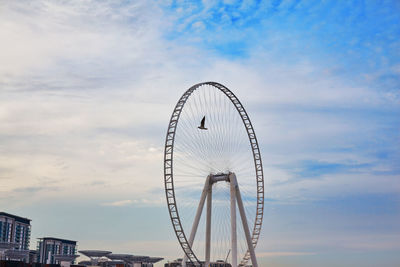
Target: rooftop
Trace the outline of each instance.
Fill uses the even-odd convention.
[[[15,215],[4,212],[0,212],[0,216],[3,216],[12,218],[19,222],[27,224],[31,224],[30,223],[31,220],[27,218],[22,217]]]
[[[77,241],[70,240],[58,238],[52,237],[45,237],[41,238],[37,238],[42,241],[50,240],[59,241],[63,243],[66,243],[76,245]]]
[[[151,257],[148,259],[146,259],[146,262],[151,263],[155,263],[160,261],[164,259],[165,258],[157,257]]]
[[[106,257],[112,260],[124,260],[124,261],[129,259],[132,255],[130,254],[116,254],[113,253],[106,255]]]
[[[91,257],[100,257],[107,256],[113,252],[109,251],[95,250],[94,250],[82,250],[78,251],[78,252],[90,258]]]
[[[128,261],[133,262],[147,262],[147,260],[151,257],[147,256],[143,256],[131,255],[128,259]]]

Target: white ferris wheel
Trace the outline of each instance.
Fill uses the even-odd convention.
[[[227,87],[215,82],[206,82],[194,85],[183,94],[176,105],[169,122],[166,138],[164,157],[164,178],[167,203],[172,224],[178,240],[184,252],[182,266],[188,263],[193,266],[209,266],[211,262],[221,261],[230,263],[233,267],[244,266],[251,260],[252,266],[258,267],[254,250],[259,238],[263,219],[264,197],[264,184],[262,160],[256,136],[248,115],[238,98]],[[206,214],[202,216],[204,208]]]

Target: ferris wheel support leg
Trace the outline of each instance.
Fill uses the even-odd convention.
[[[235,188],[234,183],[230,183],[230,202],[231,208],[230,206],[231,218],[231,253],[232,259],[231,263],[232,267],[237,267],[237,235],[236,214],[236,192]]]
[[[245,234],[248,247],[248,249],[250,253],[252,264],[253,267],[258,267],[257,261],[254,248],[250,234],[244,207],[239,188],[236,178],[235,174],[231,174],[234,184],[236,191],[236,197],[240,214]],[[231,182],[232,184],[232,179]]]
[[[207,195],[209,190],[210,184],[210,176],[208,176],[205,183],[200,200],[196,213],[194,221],[192,226],[191,233],[189,239],[189,245],[192,246],[196,235],[199,223],[202,213]],[[186,254],[185,254],[182,261],[182,267],[186,267],[187,258]]]
[[[212,185],[210,184],[208,189],[207,200],[207,204],[206,231],[206,239],[205,258],[205,266],[208,267],[209,267],[210,263],[210,258],[211,238],[211,225],[212,205]]]

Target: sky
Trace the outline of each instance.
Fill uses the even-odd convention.
[[[32,222],[31,248],[36,248],[36,238],[48,236],[77,240],[79,249],[101,249],[115,252],[159,256],[172,260],[182,256],[168,214],[163,187],[163,153],[166,130],[173,107],[186,89],[199,82],[216,81],[230,88],[239,98],[249,113],[259,141],[264,165],[265,185],[265,211],[262,234],[256,250],[260,266],[400,266],[400,63],[400,3],[396,1],[329,0],[245,1],[56,1],[44,0],[20,1],[2,0],[0,7],[0,210],[30,218]]]

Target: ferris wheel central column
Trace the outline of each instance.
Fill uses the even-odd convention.
[[[236,221],[236,189],[234,185],[234,183],[230,183],[231,199],[231,240],[232,260],[232,267],[237,267],[237,240]],[[230,177],[233,174],[229,174]]]
[[[197,210],[195,218],[193,223],[191,232],[189,240],[189,245],[192,246],[196,235],[199,223],[202,213],[205,201],[207,197],[209,191],[209,187],[211,186],[210,182],[211,176],[209,175],[206,180],[205,183],[200,200]],[[186,254],[185,254],[182,261],[182,267],[186,267],[186,263],[188,258]]]
[[[207,200],[207,204],[206,223],[206,239],[205,258],[205,266],[209,267],[208,266],[210,265],[210,260],[211,240],[211,226],[212,206],[212,183],[208,188]]]
[[[236,197],[240,215],[242,221],[243,229],[244,230],[247,243],[250,254],[252,265],[254,267],[258,267],[258,265],[255,253],[254,248],[250,234],[249,228],[246,217],[243,203],[238,183],[237,182],[236,176],[233,172],[230,175],[230,182],[234,185],[232,185],[235,189]]]
[[[237,267],[237,235],[236,214],[236,189],[234,185],[234,183],[230,182],[230,202],[231,208],[230,206],[231,220],[231,251],[232,259],[231,263],[232,267]],[[231,173],[230,176],[232,175]]]

